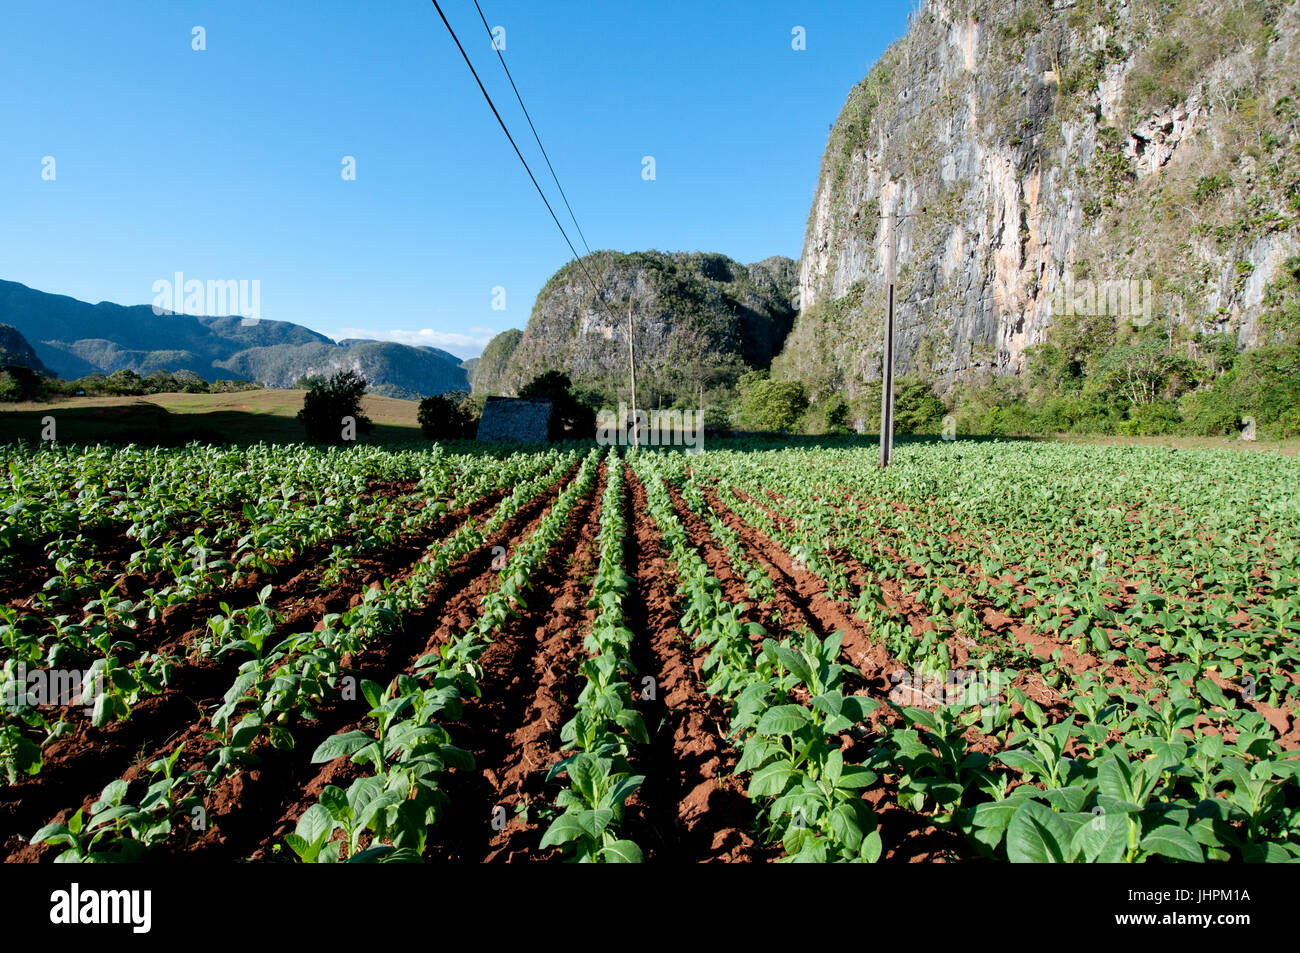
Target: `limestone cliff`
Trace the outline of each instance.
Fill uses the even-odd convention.
[[[695,398],[700,388],[727,387],[748,369],[766,369],[780,349],[793,321],[797,265],[790,259],[775,257],[747,266],[720,254],[648,252],[598,252],[563,267],[539,293],[528,325],[491,385],[498,393],[511,394],[538,374],[552,369],[567,372],[575,384],[617,399],[627,398],[629,361],[628,337],[631,326],[637,367],[638,396],[644,406]],[[489,386],[476,379],[476,392]],[[502,352],[511,342],[502,340]]]
[[[970,372],[1018,373],[1064,312],[1167,328],[1170,347],[1195,352],[1198,333],[1234,333],[1243,347],[1264,342],[1300,238],[1300,18],[1295,0],[1181,0],[928,0],[911,19],[908,31],[851,92],[828,142],[807,227],[799,278],[800,315],[773,373],[805,382],[814,397],[836,390],[852,395],[880,373],[884,244],[881,208],[898,213],[898,372],[928,374],[942,386]]]

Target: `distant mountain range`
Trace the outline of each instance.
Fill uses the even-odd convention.
[[[247,325],[240,316],[193,316],[166,312],[156,315],[151,305],[124,306],[107,302],[92,305],[70,297],[45,293],[15,282],[0,280],[0,323],[12,326],[30,345],[40,363],[59,377],[73,379],[97,372],[108,374],[124,368],[143,374],[156,370],[188,370],[206,380],[237,379],[256,381],[270,387],[291,387],[303,376],[326,375],[350,367],[365,376],[375,394],[410,399],[453,390],[469,390],[473,364],[437,348],[380,341],[351,339],[338,342],[307,328],[287,322],[262,319]]]

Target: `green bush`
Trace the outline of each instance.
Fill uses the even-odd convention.
[[[894,399],[894,420],[896,433],[909,434],[938,433],[947,410],[941,399],[934,394],[929,383],[922,378],[904,378],[899,380]]]
[[[818,435],[835,434],[846,434],[851,432],[850,407],[841,395],[834,394],[815,402],[809,406],[802,419],[799,428],[802,433]]]
[[[1150,404],[1140,404],[1132,407],[1128,418],[1119,426],[1122,433],[1133,435],[1159,435],[1176,432],[1180,429],[1183,422],[1172,402],[1166,401],[1157,401]]]
[[[1300,345],[1273,345],[1245,352],[1238,356],[1231,369],[1218,378],[1209,389],[1192,392],[1183,398],[1179,408],[1190,432],[1206,435],[1222,435],[1239,432],[1245,418],[1253,418],[1258,432],[1279,436],[1288,436],[1297,432],[1297,417],[1300,406]]]
[[[1211,175],[1201,176],[1196,183],[1194,193],[1194,201],[1199,204],[1215,197],[1225,189],[1231,187],[1233,183],[1226,173],[1216,173]]]
[[[357,432],[368,433],[373,429],[373,423],[361,411],[361,400],[368,386],[364,377],[349,369],[338,372],[327,380],[311,382],[304,398],[304,404],[297,417],[312,440],[324,443],[340,444],[344,442],[344,418],[353,418]]]
[[[1114,207],[1119,197],[1137,177],[1131,162],[1124,149],[1124,136],[1116,127],[1108,126],[1099,128],[1096,147],[1087,169],[1087,176],[1093,197],[1085,206],[1085,212],[1089,218],[1096,217],[1103,209]]]
[[[1191,392],[1183,397],[1179,404],[1179,410],[1184,422],[1184,428],[1187,432],[1198,435],[1215,436],[1236,432],[1240,425],[1240,415],[1235,403],[1228,400],[1223,388],[1216,388]]]
[[[803,385],[797,382],[771,380],[763,371],[744,375],[739,385],[739,422],[743,428],[762,431],[787,431],[792,429],[809,406]]]
[[[1274,436],[1279,438],[1300,436],[1300,406],[1296,406],[1280,415],[1275,423],[1269,426],[1268,431]]]
[[[479,409],[469,393],[464,391],[455,391],[442,394],[429,396],[421,400],[418,406],[417,419],[425,436],[430,439],[440,440],[472,438],[476,433],[480,415]]]
[[[1049,398],[1037,409],[1036,420],[1037,432],[1044,433],[1072,432],[1077,433],[1113,433],[1120,414],[1113,407],[1095,398],[1067,395]]]
[[[16,377],[7,370],[0,371],[0,402],[17,402],[23,400],[21,386]]]
[[[34,371],[24,365],[8,365],[0,369],[0,402],[15,402],[39,399],[45,395],[45,379]]]
[[[140,375],[129,369],[119,369],[108,375],[106,385],[111,394],[125,396],[137,396],[144,394],[143,380]]]

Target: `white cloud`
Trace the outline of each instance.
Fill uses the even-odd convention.
[[[329,335],[336,341],[351,338],[387,341],[416,346],[429,346],[449,351],[463,358],[477,357],[486,345],[497,332],[488,328],[474,327],[468,329],[468,333],[451,333],[428,329],[412,330],[398,329],[383,331],[360,328],[343,328]]]

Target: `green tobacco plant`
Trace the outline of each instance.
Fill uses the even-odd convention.
[[[766,804],[771,837],[781,841],[788,857],[802,861],[853,859],[873,861],[880,856],[881,844],[873,815],[861,797],[861,789],[875,785],[878,775],[864,766],[846,765],[836,743],[836,737],[860,724],[878,705],[873,700],[843,692],[842,676],[854,668],[837,663],[842,637],[838,632],[822,641],[810,633],[800,641],[764,641],[761,653],[764,663],[755,672],[766,679],[752,682],[738,695],[731,733],[747,738],[735,774],[749,774],[748,796]],[[795,700],[807,697],[809,704]]]
[[[548,774],[548,781],[560,774],[568,775],[570,787],[560,792],[555,805],[565,811],[550,824],[541,841],[540,847],[562,847],[567,862],[585,862],[638,863],[643,860],[642,850],[633,842],[619,837],[616,832],[621,824],[626,799],[643,783],[645,777],[616,770],[614,758],[581,753],[556,764]]]
[[[453,745],[446,729],[435,722],[435,718],[458,719],[460,712],[459,686],[450,680],[437,680],[426,690],[411,676],[401,676],[385,690],[367,679],[360,684],[363,694],[372,707],[367,715],[375,724],[373,732],[355,730],[326,738],[313,753],[312,763],[322,763],[348,756],[356,764],[369,766],[370,774],[354,782],[343,797],[323,794],[321,802],[336,820],[347,825],[349,856],[355,855],[362,831],[369,831],[377,841],[418,854],[423,850],[429,827],[436,823],[447,801],[439,782],[446,768],[473,770],[474,762],[469,753]]]

